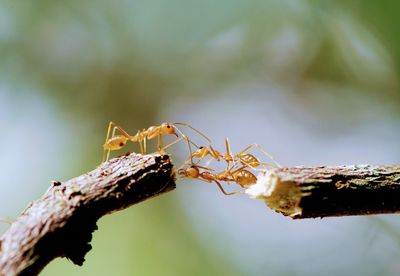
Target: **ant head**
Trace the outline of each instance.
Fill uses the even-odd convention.
[[[195,178],[197,178],[199,175],[199,170],[198,168],[194,166],[190,166],[190,167],[186,169],[186,173],[188,177]]]
[[[177,135],[175,132],[175,130],[172,124],[166,123],[162,123],[161,128],[162,132],[166,134],[170,134]]]
[[[201,154],[203,151],[204,147],[203,146],[199,146],[201,147],[197,147],[199,148],[195,150],[196,155],[197,154]]]
[[[186,169],[179,168],[178,170],[178,174],[182,176],[186,176]]]
[[[178,170],[178,174],[183,176],[193,178],[197,178],[199,174],[199,172],[198,168],[194,166],[191,166],[187,168],[182,168]]]

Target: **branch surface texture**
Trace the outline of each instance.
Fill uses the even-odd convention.
[[[55,181],[45,194],[38,200],[32,203],[10,227],[0,239],[0,275],[36,275],[52,260],[57,257],[66,257],[79,266],[83,264],[85,255],[91,248],[90,242],[92,237],[92,232],[97,229],[96,222],[101,216],[164,193],[175,189],[173,167],[167,155],[142,155],[133,153],[113,159],[90,172],[62,183]]]
[[[332,167],[327,166],[309,167],[285,167],[273,169],[262,173],[258,176],[257,184],[247,189],[246,193],[254,198],[263,199],[270,208],[285,215],[295,219],[321,217],[396,213],[400,212],[400,166],[353,165]]]

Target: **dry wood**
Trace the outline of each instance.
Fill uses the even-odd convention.
[[[263,199],[270,208],[285,215],[295,219],[321,217],[394,213],[400,212],[400,166],[388,166],[354,165],[333,167],[322,166],[316,167],[285,167],[273,169],[260,175],[257,184],[247,190],[246,193],[256,198]]]
[[[63,183],[55,181],[45,194],[38,200],[32,203],[10,227],[0,239],[0,275],[37,275],[44,267],[48,263],[56,257],[67,257],[75,264],[82,265],[85,255],[91,248],[90,242],[92,237],[92,232],[97,229],[96,221],[104,215],[175,189],[174,175],[168,155],[151,155],[129,154],[112,160],[92,171]]]

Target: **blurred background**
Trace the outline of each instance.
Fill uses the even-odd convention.
[[[29,202],[43,194],[53,179],[64,181],[94,168],[100,163],[108,121],[113,120],[132,133],[151,125],[179,121],[190,123],[211,137],[217,149],[224,150],[224,138],[229,136],[235,153],[254,142],[261,144],[283,165],[399,164],[400,142],[400,33],[397,1],[258,1],[254,0],[186,1],[181,0],[129,1],[4,1],[0,2],[0,117],[2,153],[0,163],[3,172],[0,187],[0,216],[15,219]],[[395,215],[293,221],[267,209],[264,203],[244,196],[225,197],[215,185],[185,179],[178,181],[176,191],[101,219],[92,240],[93,250],[88,253],[83,267],[78,267],[65,259],[57,259],[45,268],[43,275],[400,275],[400,221]],[[186,147],[183,142],[170,150],[177,165],[188,156]],[[134,144],[113,155],[139,150]],[[8,226],[2,223],[0,231],[4,232]]]

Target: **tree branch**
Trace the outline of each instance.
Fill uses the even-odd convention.
[[[45,194],[38,200],[32,203],[10,227],[0,239],[0,275],[36,275],[52,260],[57,257],[67,257],[75,264],[82,265],[84,261],[84,256],[91,248],[90,242],[92,237],[92,232],[97,229],[96,221],[102,216],[117,210],[124,209],[131,205],[175,189],[173,167],[167,155],[151,155],[129,154],[104,163],[93,171],[62,183],[55,181]]]
[[[260,174],[257,184],[249,188],[246,193],[255,198],[263,199],[270,208],[294,219],[335,216],[362,215],[390,213],[400,213],[400,166],[382,166],[360,165],[361,166],[317,167],[286,167],[273,169],[265,173]]]

